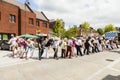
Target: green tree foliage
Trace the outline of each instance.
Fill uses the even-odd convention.
[[[61,33],[61,38],[65,38],[66,36],[66,30],[64,28]]]
[[[53,31],[53,35],[57,36],[58,37],[62,37],[63,33],[65,33],[64,24],[64,23],[61,19],[57,19],[54,26]]]
[[[90,30],[90,24],[87,22],[85,22],[81,24],[82,30],[85,34],[86,32],[86,36],[89,32]]]
[[[65,34],[65,37],[69,38],[78,36],[79,30],[77,26],[75,24],[74,26],[68,29]]]
[[[102,28],[98,28],[97,31],[101,36],[102,34],[103,36],[104,32]]]
[[[110,24],[108,25],[106,25],[104,30],[105,34],[107,32],[113,31],[116,31],[116,27],[115,29],[114,25]]]

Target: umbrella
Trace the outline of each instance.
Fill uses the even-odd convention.
[[[44,34],[40,33],[42,34],[37,34],[37,36],[47,36],[47,34]]]
[[[27,34],[22,34],[24,35],[20,35],[19,38],[38,38],[38,37],[33,35]]]

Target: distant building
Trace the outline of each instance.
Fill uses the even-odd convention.
[[[99,34],[94,28],[90,27],[90,35],[95,36],[95,37],[99,36]]]
[[[52,19],[48,22],[50,22],[50,26],[49,27],[50,29],[54,28],[56,20]]]
[[[0,0],[0,39],[7,40],[10,36],[10,34],[20,35],[23,34],[27,34],[25,33],[36,35],[38,33],[40,33],[48,35],[49,33],[49,21],[48,19],[43,12],[39,12],[34,10],[30,8],[29,4],[25,3],[27,4],[24,4],[20,3],[15,0]]]
[[[54,19],[50,19],[52,20],[49,20],[50,25],[49,26],[50,30],[49,28],[49,37],[51,38],[53,36],[53,32],[52,29],[54,28],[56,20]]]
[[[54,28],[56,21],[55,19],[51,19],[50,21],[49,19],[50,25],[50,29]],[[63,26],[65,25],[64,21],[61,19],[59,20],[62,22]]]
[[[120,32],[120,27],[116,27],[116,30]]]
[[[99,34],[96,30],[91,27],[90,28],[90,32],[89,30],[88,35],[83,31],[82,26],[81,24],[78,29],[79,29],[79,36],[96,36],[94,37],[99,36]]]
[[[56,20],[55,19],[51,19],[50,21],[49,19],[50,27],[49,25],[50,31],[49,29],[50,36],[53,36],[53,31],[52,30],[55,26]],[[62,22],[63,26],[63,28],[65,24],[63,20],[61,19],[59,20]]]

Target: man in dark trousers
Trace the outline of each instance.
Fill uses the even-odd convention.
[[[85,45],[84,54],[85,54],[87,50],[87,55],[89,55],[89,49],[90,45],[89,40],[90,42],[91,37],[88,37],[86,40]]]
[[[41,60],[43,52],[44,52],[44,41],[43,43],[44,39],[45,38],[39,37],[37,40],[38,44],[39,54],[38,53],[39,59],[40,60]]]
[[[78,57],[79,55],[83,56],[82,53],[81,49],[82,45],[82,40],[79,38],[81,37],[79,37],[76,43],[77,55]]]
[[[54,41],[52,46],[54,51],[54,59],[58,59],[56,60],[60,59],[58,57],[58,52],[59,42],[57,37]]]

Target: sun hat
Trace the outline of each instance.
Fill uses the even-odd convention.
[[[26,40],[29,42],[32,40],[28,39]]]
[[[12,33],[11,36],[14,36]]]

